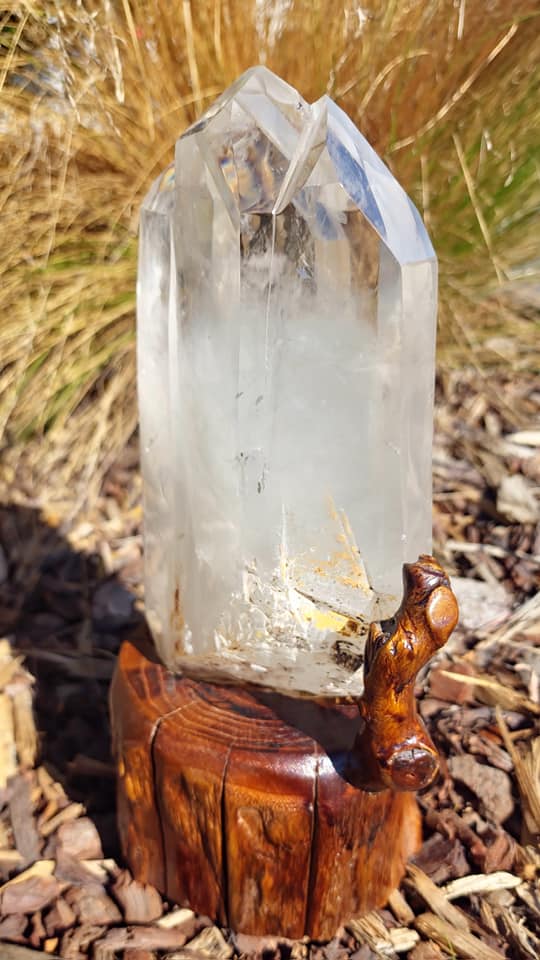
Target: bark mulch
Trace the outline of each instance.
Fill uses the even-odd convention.
[[[449,571],[461,606],[461,623],[448,645],[418,680],[420,711],[443,756],[440,777],[419,799],[424,816],[424,844],[385,909],[346,923],[329,943],[249,937],[216,928],[210,920],[164,900],[154,888],[137,883],[122,863],[115,830],[113,765],[110,757],[107,692],[122,635],[142,617],[141,506],[135,447],[107,475],[99,502],[74,518],[69,516],[69,498],[49,497],[46,504],[33,500],[31,475],[18,473],[16,493],[3,490],[0,522],[0,960],[32,960],[46,957],[141,960],[249,957],[265,960],[358,960],[405,957],[414,960],[453,958],[537,960],[540,955],[540,658],[539,535],[540,431],[531,426],[540,401],[537,384],[529,377],[489,376],[474,368],[440,374],[434,460],[434,550]]]

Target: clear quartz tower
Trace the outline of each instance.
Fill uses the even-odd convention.
[[[431,548],[431,451],[437,280],[436,257],[419,213],[389,171],[343,111],[326,95],[312,105],[266,68],[256,67],[241,76],[177,142],[175,161],[153,185],[142,206],[138,285],[138,373],[144,491],[146,612],[160,656],[168,667],[211,679],[249,681],[283,691],[331,696],[362,692],[361,651],[367,623],[394,614],[401,591],[401,565]]]

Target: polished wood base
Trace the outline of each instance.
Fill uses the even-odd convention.
[[[305,934],[315,938],[331,938],[342,921],[384,904],[390,892],[399,884],[406,859],[420,843],[420,819],[414,795],[385,789],[372,794],[352,784],[361,780],[361,718],[356,704],[299,700],[257,690],[220,686],[172,675],[156,661],[152,653],[134,642],[123,643],[111,692],[114,750],[118,768],[118,810],[122,852],[138,880],[152,883],[177,903],[186,904],[237,931],[253,934],[278,934],[295,939]],[[349,774],[351,750],[354,756],[356,775]]]
[[[258,689],[221,686],[174,675],[157,662],[151,650],[127,641],[122,647],[111,693],[114,751],[117,762],[119,828],[125,856],[138,880],[152,883],[171,898],[243,933],[330,938],[342,921],[382,905],[401,879],[406,859],[420,844],[420,819],[413,793],[435,777],[439,764],[435,748],[418,714],[414,697],[415,675],[444,644],[457,623],[458,609],[447,575],[434,558],[423,554],[416,563],[404,565],[404,597],[394,619],[384,624],[371,624],[364,657],[364,694],[357,703],[296,699]]]

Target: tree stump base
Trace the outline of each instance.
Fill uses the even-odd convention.
[[[158,662],[150,648],[127,640],[122,646],[111,692],[114,749],[118,771],[118,814],[122,851],[137,880],[151,883],[177,903],[187,905],[236,931],[256,935],[277,934],[296,940],[305,934],[316,939],[330,939],[343,921],[383,905],[402,877],[406,860],[420,844],[420,817],[414,795],[386,789],[372,794],[352,785],[346,778],[347,760],[356,741],[356,764],[362,766],[357,735],[361,722],[357,705],[331,701],[299,700],[255,689],[221,686],[173,675]]]

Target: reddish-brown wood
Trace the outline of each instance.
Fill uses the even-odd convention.
[[[416,563],[403,565],[404,601],[388,631],[383,631],[379,624],[371,624],[365,652],[364,671],[364,694],[358,705],[364,722],[353,752],[356,761],[356,774],[351,777],[357,785],[375,791],[390,788],[401,790],[418,790],[431,782],[438,770],[438,757],[434,745],[417,713],[414,691],[414,683],[418,672],[448,639],[458,620],[458,605],[444,570],[433,557],[423,554]]]
[[[143,878],[161,890],[165,888],[165,861],[161,828],[155,805],[155,790],[152,753],[152,746],[156,723],[160,715],[160,707],[152,695],[153,682],[156,677],[161,678],[161,668],[145,659],[145,669],[138,669],[141,653],[129,644],[124,644],[112,683],[110,696],[113,707],[113,752],[116,758],[120,788],[117,792],[117,813],[124,851],[136,877]]]
[[[414,797],[389,791],[372,795],[350,785],[341,774],[359,724],[356,705],[289,703],[287,698],[173,677],[137,646],[126,641],[122,648],[111,697],[119,775],[119,825],[124,854],[138,880],[152,882],[177,902],[186,904],[247,934],[278,933],[295,939],[305,934],[330,938],[342,920],[382,904],[400,879],[408,853],[419,844],[419,818]],[[306,713],[302,730],[285,717],[300,710]],[[322,745],[334,727],[330,756]]]
[[[417,670],[446,639],[454,625],[457,608],[444,573],[431,557],[405,568],[405,599],[389,632],[372,626],[366,659],[366,694],[360,704],[299,700],[261,690],[220,686],[170,674],[141,643],[123,643],[111,695],[115,753],[118,765],[118,816],[123,851],[138,881],[151,882],[177,902],[187,904],[238,931],[254,934],[277,933],[287,937],[331,937],[341,921],[383,904],[402,876],[406,859],[420,843],[420,822],[415,797],[408,791],[430,778],[435,771],[434,749],[416,714],[412,690]]]

